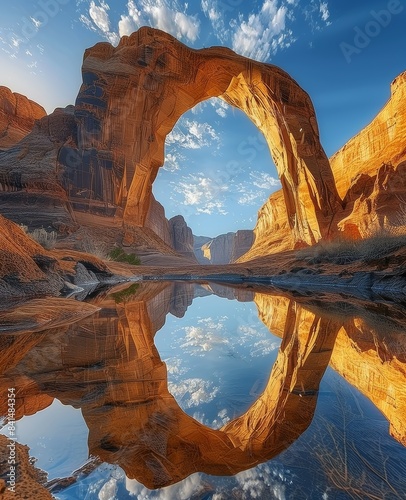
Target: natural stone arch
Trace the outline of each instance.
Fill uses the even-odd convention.
[[[315,113],[309,96],[286,72],[274,66],[253,61],[222,47],[195,50],[187,47],[168,34],[158,30],[144,27],[128,37],[123,37],[116,49],[108,43],[100,43],[85,52],[83,66],[83,83],[76,103],[75,114],[78,125],[78,146],[83,158],[87,157],[89,164],[97,164],[101,174],[97,182],[103,184],[103,175],[107,175],[108,181],[99,190],[105,203],[121,207],[127,234],[133,226],[144,226],[152,197],[152,185],[160,168],[164,162],[164,145],[166,137],[182,114],[200,102],[212,97],[219,97],[245,112],[261,131],[267,141],[282,184],[290,224],[295,242],[312,244],[321,238],[327,238],[336,231],[333,219],[341,204],[329,162],[321,145]]]

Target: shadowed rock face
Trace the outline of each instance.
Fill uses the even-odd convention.
[[[164,140],[181,115],[200,102],[211,97],[219,97],[244,111],[263,133],[269,145],[282,183],[290,226],[296,242],[312,243],[334,231],[331,220],[341,205],[328,161],[320,143],[314,109],[308,96],[291,77],[279,68],[249,60],[225,48],[191,50],[166,33],[150,28],[142,28],[128,37],[123,37],[116,49],[107,43],[100,43],[85,52],[82,70],[83,83],[75,104],[75,116],[78,126],[77,150],[67,147],[62,149],[58,160],[65,166],[64,183],[72,203],[78,202],[77,193],[89,190],[84,196],[91,205],[108,208],[121,207],[127,232],[127,239],[131,240],[131,226],[145,226],[151,200],[153,183],[164,160]]]
[[[194,240],[191,228],[187,224],[183,216],[178,215],[169,219],[169,227],[171,238],[171,242],[172,246],[177,252],[186,257],[196,262],[196,258],[194,254]]]
[[[405,373],[404,345],[395,340],[403,338],[399,315],[379,323],[380,316],[355,305],[337,301],[319,302],[313,299],[301,298],[299,303],[285,295],[273,296],[256,293],[255,298],[261,319],[283,338],[280,350],[263,393],[247,412],[218,430],[209,429],[184,413],[168,390],[166,368],[154,346],[154,334],[163,326],[168,310],[181,317],[194,297],[194,286],[189,284],[180,294],[176,284],[157,283],[147,286],[141,284],[131,297],[116,292],[94,300],[101,310],[84,319],[90,306],[73,303],[76,312],[69,325],[66,318],[57,314],[55,328],[48,331],[30,333],[23,322],[18,335],[2,334],[2,353],[6,362],[1,364],[0,389],[12,385],[19,388],[16,397],[17,417],[37,411],[49,405],[54,397],[81,410],[89,430],[89,452],[105,461],[119,464],[130,478],[134,478],[152,489],[172,484],[197,471],[220,475],[234,474],[271,458],[285,449],[300,436],[312,420],[316,405],[319,383],[329,362],[347,379],[366,394],[390,418],[392,435],[404,443],[405,415],[404,381]],[[10,316],[16,332],[19,311]],[[0,406],[0,414],[6,411],[6,406]],[[383,384],[371,383],[378,378]],[[396,389],[396,399],[390,397]],[[42,308],[36,303],[35,311]]]

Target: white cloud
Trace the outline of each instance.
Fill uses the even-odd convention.
[[[279,36],[284,33],[288,8],[284,5],[279,5],[279,0],[265,0],[260,10],[257,14],[251,13],[246,21],[240,14],[239,23],[232,39],[233,49],[237,52],[251,58],[262,61],[266,61],[278,48],[282,48],[291,43],[289,32],[285,33],[285,36]],[[274,43],[276,38],[277,44]]]
[[[195,207],[196,214],[210,214],[227,215],[224,206],[225,201],[223,197],[228,190],[228,186],[218,183],[201,173],[196,174],[190,174],[181,180],[172,183],[174,190],[183,196],[182,204]]]
[[[108,4],[102,2],[100,6],[97,6],[93,0],[92,0],[90,4],[89,10],[89,14],[94,23],[101,31],[106,33],[110,31],[110,22],[109,17],[107,11],[109,8]]]
[[[217,0],[201,0],[201,6],[203,11],[206,16],[210,21],[215,35],[223,44],[229,39],[230,35],[230,30],[226,28],[224,20],[224,14],[220,10],[220,6]]]
[[[220,139],[214,128],[208,122],[199,122],[195,120],[191,120],[182,117],[177,123],[173,130],[169,133],[166,139],[166,144],[188,149],[198,149],[209,146],[213,148],[213,143],[217,143],[219,146]]]
[[[203,479],[200,473],[195,473],[184,479],[184,480],[170,486],[165,487],[158,490],[150,490],[134,479],[130,479],[126,478],[125,484],[126,488],[130,495],[135,497],[139,500],[171,500],[175,499],[182,500],[188,500],[191,498],[202,498],[212,488]]]
[[[211,98],[209,101],[211,105],[215,108],[216,113],[223,118],[225,118],[230,107],[228,103],[227,103],[222,99],[215,97],[216,98]]]
[[[322,20],[326,22],[328,21],[330,15],[327,2],[321,2],[320,5],[320,12]]]
[[[191,378],[189,379],[181,380],[174,383],[168,382],[168,391],[175,397],[182,409],[186,409],[198,406],[204,403],[210,403],[215,398],[219,391],[218,387],[215,387],[211,381],[210,382],[199,378]]]
[[[237,200],[238,204],[243,205],[258,205],[262,202],[266,201],[264,199],[263,201],[264,195],[263,191],[256,191],[246,190],[246,188],[240,188],[240,190],[243,194],[239,196]]]
[[[96,4],[94,0],[91,0],[88,11],[88,15],[82,14],[80,15],[79,20],[86,28],[92,31],[97,31],[113,45],[117,45],[119,41],[119,35],[110,29],[111,24],[108,12],[110,6],[103,0],[99,0],[99,5]]]
[[[280,180],[271,176],[271,175],[265,172],[254,171],[250,173],[250,177],[254,186],[267,191],[272,190],[276,187],[280,187],[281,185]]]
[[[176,3],[165,0],[139,0],[136,5],[135,0],[129,0],[127,4],[127,13],[122,15],[118,27],[120,36],[128,35],[143,25],[148,25],[165,31],[180,39],[185,39],[191,42],[195,42],[199,34],[200,26],[200,22],[196,15],[189,15],[185,12],[180,10]]]
[[[304,12],[305,18],[308,23],[313,31],[320,30],[323,26],[327,26],[331,25],[330,14],[327,1],[315,0],[311,0],[307,5],[303,12]],[[319,22],[322,21],[322,23]]]
[[[104,484],[100,491],[98,495],[99,500],[110,500],[115,499],[118,488],[116,479],[112,478],[108,481],[108,482]]]
[[[34,25],[34,27],[38,30],[42,23],[41,21],[36,19],[32,17],[30,17],[31,20]]]
[[[164,166],[163,164],[163,169],[168,171],[170,172],[174,172],[181,169],[180,168],[179,161],[179,157],[175,154],[171,153],[167,153],[165,157]]]

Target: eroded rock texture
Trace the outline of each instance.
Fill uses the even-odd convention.
[[[0,215],[0,295],[4,303],[16,299],[47,295],[58,295],[62,293],[67,293],[70,286],[91,281],[97,282],[99,278],[106,279],[113,274],[102,261],[92,255],[77,252],[61,251],[48,251],[26,234],[23,229],[13,222]]]
[[[58,152],[62,146],[76,136],[76,124],[73,113],[73,106],[62,109],[56,109],[51,115],[43,117],[35,123],[32,131],[17,144],[6,151],[0,153],[0,211],[2,215],[18,223],[23,223],[31,229],[43,227],[49,229],[56,229],[61,233],[73,231],[76,227],[74,218],[66,190],[62,187],[58,165]]]
[[[385,415],[389,422],[391,435],[401,443],[406,446],[406,395],[405,388],[406,366],[406,344],[404,311],[389,314],[391,310],[381,311],[378,303],[365,308],[362,304],[352,304],[337,297],[318,305],[314,299],[312,305],[303,304],[307,310],[307,321],[303,315],[303,328],[306,329],[305,324],[316,319],[321,312],[324,317],[329,317],[340,325],[331,357],[330,364],[340,375],[372,401],[375,406]],[[289,310],[293,305],[292,300],[285,296],[279,296],[257,293],[254,298],[260,318],[273,333],[283,338],[286,334],[286,317],[290,314]]]
[[[18,387],[16,398],[16,417],[20,418],[48,406],[54,397],[81,410],[89,430],[89,452],[104,461],[119,464],[130,478],[134,478],[152,489],[172,484],[197,471],[223,475],[234,474],[271,458],[285,449],[302,434],[311,422],[315,411],[319,384],[329,363],[344,377],[371,399],[390,421],[392,436],[405,444],[405,367],[404,316],[379,314],[379,305],[370,305],[369,309],[336,297],[321,301],[306,297],[300,297],[298,302],[287,295],[254,294],[259,316],[275,334],[284,338],[263,392],[245,413],[218,430],[208,428],[183,412],[168,389],[166,366],[154,346],[154,335],[162,326],[169,311],[181,317],[194,298],[194,288],[191,284],[180,294],[176,283],[132,284],[127,294],[122,289],[94,299],[93,305],[70,301],[62,308],[55,303],[49,303],[50,317],[42,317],[40,303],[31,304],[38,325],[26,324],[26,316],[33,318],[32,311],[18,308],[8,314],[8,322],[14,326],[14,332],[3,333],[0,366],[0,391],[12,386]],[[36,327],[50,318],[49,330],[37,331]],[[250,300],[252,291],[245,291],[239,299]],[[0,405],[0,415],[7,411],[5,399]]]
[[[45,116],[46,112],[42,106],[22,95],[17,93],[13,93],[9,88],[0,85],[0,149],[6,149],[12,146],[18,142],[30,132],[34,128],[35,121]]]

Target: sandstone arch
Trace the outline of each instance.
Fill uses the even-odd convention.
[[[120,207],[128,234],[133,226],[144,226],[152,197],[152,185],[159,169],[164,163],[164,140],[181,115],[200,102],[211,97],[219,97],[245,112],[265,136],[282,183],[289,221],[296,243],[304,242],[311,244],[334,233],[336,229],[332,221],[341,204],[329,163],[320,142],[316,117],[310,98],[286,72],[274,66],[249,60],[224,47],[195,50],[188,48],[170,35],[158,30],[144,27],[128,37],[123,37],[116,49],[108,43],[99,43],[85,52],[82,70],[83,82],[75,105],[75,115],[78,128],[78,148],[81,161],[72,166],[62,158],[62,163],[68,164],[65,184],[81,188],[80,177],[87,179],[81,183],[90,191],[89,196],[105,207]]]

